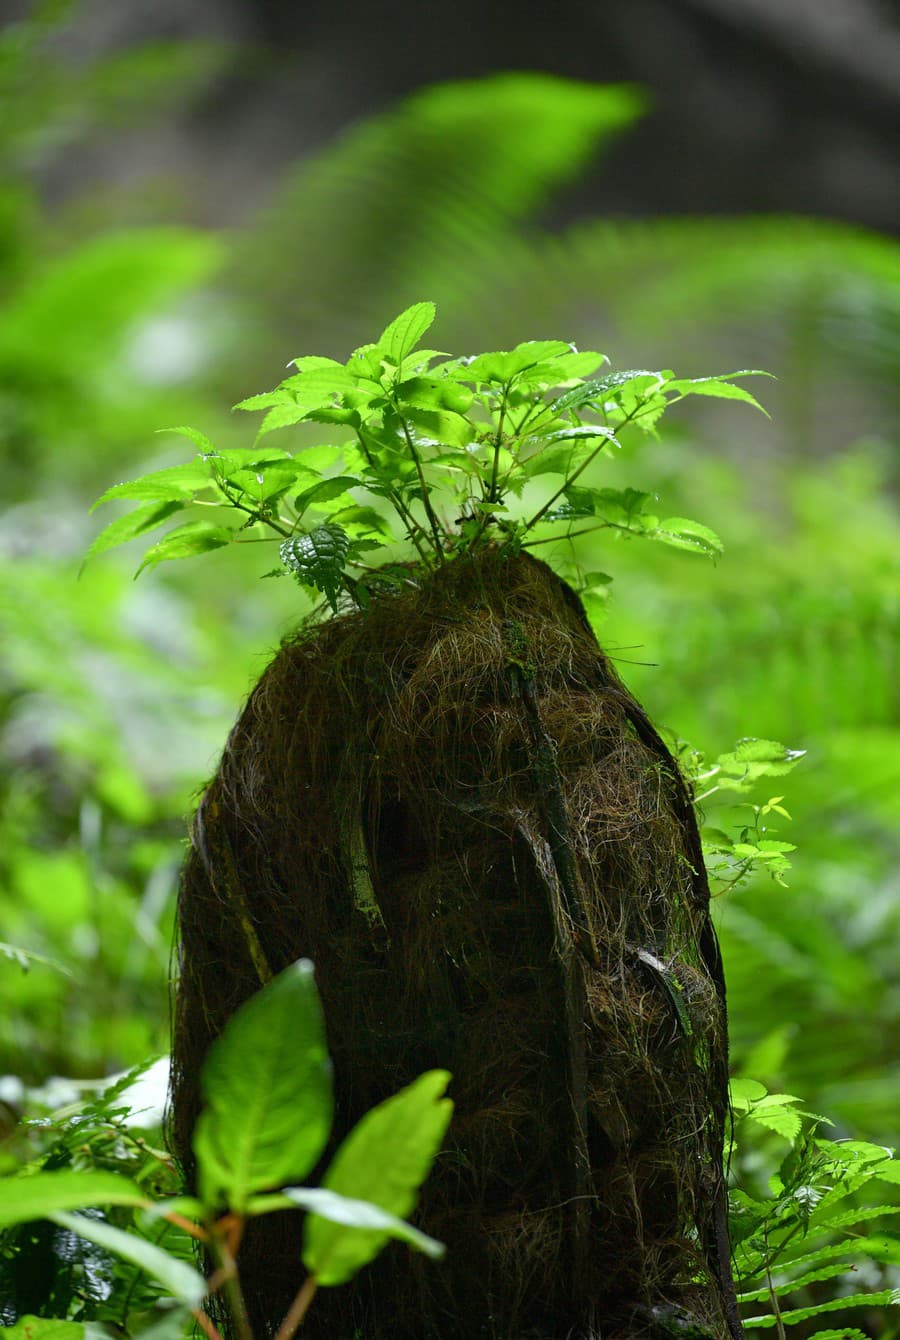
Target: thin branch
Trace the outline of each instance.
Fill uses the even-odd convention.
[[[275,1336],[274,1340],[291,1340],[303,1321],[319,1286],[315,1275],[310,1274],[306,1279],[294,1299],[284,1319]]]
[[[398,414],[404,437],[415,465],[422,493],[422,502],[430,525],[436,552],[439,562],[443,564],[445,556],[440,537],[438,520],[431,504],[429,491],[425,477],[421,458],[415,445],[406,422],[395,405],[395,409]]]
[[[201,1329],[210,1340],[222,1340],[222,1336],[208,1315],[202,1309],[193,1309],[191,1314]]]

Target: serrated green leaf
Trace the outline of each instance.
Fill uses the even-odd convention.
[[[824,1208],[815,1212],[812,1218],[812,1228],[820,1231],[848,1227],[874,1219],[900,1214],[900,1205],[882,1205],[850,1208],[833,1214],[830,1205],[823,1203]]]
[[[325,594],[333,610],[337,611],[337,596],[342,586],[344,569],[349,549],[350,537],[341,526],[333,522],[327,522],[306,533],[293,536],[283,542],[279,550],[282,563],[302,584],[316,588]]]
[[[744,779],[751,780],[770,775],[782,775],[790,771],[804,755],[806,751],[792,750],[776,741],[752,737],[747,737],[737,742],[735,749],[719,756],[716,762],[722,772]]]
[[[745,1292],[740,1292],[737,1296],[739,1304],[767,1300],[770,1296],[770,1292],[774,1292],[778,1297],[785,1297],[811,1284],[838,1277],[849,1272],[851,1268],[850,1263],[841,1262],[816,1269],[790,1280],[775,1283],[771,1291],[768,1285]]]
[[[763,1103],[753,1107],[748,1114],[749,1119],[790,1141],[794,1141],[799,1135],[802,1128],[802,1120],[800,1114],[787,1107],[779,1106],[770,1106]]]
[[[809,1340],[871,1340],[867,1334],[856,1328],[841,1328],[837,1330],[833,1329],[815,1332],[809,1338]]]
[[[196,494],[215,487],[210,468],[206,461],[199,460],[189,463],[156,471],[110,487],[93,504],[92,510],[104,503],[115,498],[184,501]]]
[[[855,1307],[864,1306],[879,1307],[900,1305],[900,1289],[890,1289],[881,1291],[843,1296],[803,1308],[782,1310],[780,1319],[784,1325],[792,1325],[827,1312],[848,1310]],[[749,1329],[755,1327],[766,1328],[776,1326],[777,1318],[770,1313],[744,1319],[744,1326]]]
[[[686,518],[672,517],[661,520],[652,537],[668,545],[688,551],[714,556],[722,553],[724,548],[721,540],[712,530],[698,522]]]
[[[300,404],[293,398],[276,405],[268,411],[256,434],[258,439],[281,428],[293,426],[309,417],[310,406]]]
[[[170,433],[185,437],[193,443],[203,455],[215,454],[216,448],[209,438],[200,431],[189,426],[177,426],[169,428],[156,430],[159,434]]]
[[[450,1077],[446,1071],[430,1071],[364,1116],[338,1149],[322,1183],[326,1189],[370,1201],[400,1219],[408,1216],[416,1204],[419,1188],[427,1176],[442,1141],[452,1112],[452,1104],[443,1095]],[[313,1213],[305,1222],[303,1260],[307,1268],[324,1286],[342,1283],[375,1257],[388,1238],[382,1230],[342,1229]]]
[[[311,505],[319,506],[324,503],[336,500],[346,494],[349,488],[359,486],[362,482],[357,476],[341,475],[322,480],[306,489],[294,499],[294,504],[298,517]]]
[[[282,406],[296,407],[296,399],[290,391],[285,389],[276,389],[271,391],[254,395],[246,398],[232,406],[232,410],[240,410],[250,412]]]
[[[86,553],[82,565],[82,571],[87,563],[96,556],[128,542],[161,524],[174,514],[183,508],[185,504],[179,500],[170,500],[161,502],[152,502],[144,505],[108,524],[95,538]]]
[[[676,392],[682,396],[697,394],[719,398],[742,401],[750,404],[769,418],[768,413],[752,394],[744,388],[733,384],[728,378],[755,375],[771,376],[771,374],[753,370],[745,370],[721,376],[690,379],[674,379],[667,382],[665,388],[666,392]]]
[[[30,1175],[0,1178],[0,1228],[49,1217],[56,1212],[104,1205],[145,1206],[149,1198],[131,1181],[117,1174],[100,1170],[84,1171],[41,1172]]]
[[[240,1007],[210,1050],[201,1072],[201,1089],[205,1103],[195,1128],[194,1141],[201,1198],[210,1209],[225,1206],[240,1214],[251,1194],[303,1178],[321,1155],[332,1124],[331,1068],[326,1049],[322,1015],[311,963],[300,959]]]
[[[626,388],[637,393],[644,391],[658,384],[662,374],[646,370],[625,370],[617,372],[612,372],[600,378],[592,379],[564,393],[552,402],[553,412],[560,413],[578,410],[587,405],[603,404],[605,398]]]
[[[176,528],[163,537],[159,542],[146,552],[135,574],[136,578],[144,570],[153,568],[161,562],[191,557],[229,544],[234,539],[234,531],[202,521],[195,521]]]
[[[170,1255],[159,1247],[134,1233],[126,1232],[106,1222],[83,1215],[60,1212],[50,1216],[57,1224],[138,1266],[148,1274],[159,1281],[180,1301],[192,1309],[198,1308],[207,1294],[206,1282],[200,1274],[185,1262]]]
[[[377,350],[397,365],[412,352],[435,319],[436,310],[433,302],[420,302],[408,308],[390,322],[377,341]]]
[[[342,374],[346,373],[346,366],[335,359],[326,356],[314,355],[303,355],[289,361],[299,373],[320,372],[333,375],[342,380]]]

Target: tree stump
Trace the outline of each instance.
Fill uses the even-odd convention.
[[[190,1135],[198,1110],[198,1074],[206,1049],[239,1004],[301,954],[314,960],[335,1072],[335,1145],[368,1109],[432,1066],[450,1069],[455,1111],[446,1145],[422,1194],[418,1223],[449,1246],[440,1266],[392,1245],[349,1286],[319,1292],[303,1331],[313,1340],[503,1340],[740,1334],[728,1262],[722,1148],[727,1099],[725,988],[691,797],[671,755],[598,646],[576,595],[542,562],[490,549],[373,601],[370,609],[306,627],[284,645],[249,698],[198,810],[179,895],[180,971],[175,1007],[171,1145],[190,1177]],[[301,1279],[298,1214],[252,1221],[238,1258],[254,1332],[263,1337],[279,1323]]]

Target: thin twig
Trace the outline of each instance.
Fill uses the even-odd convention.
[[[220,1333],[208,1315],[201,1309],[193,1309],[191,1314],[209,1340],[222,1340]]]
[[[291,1340],[303,1321],[319,1286],[315,1275],[310,1274],[306,1279],[294,1299],[284,1319],[275,1336],[274,1340]]]

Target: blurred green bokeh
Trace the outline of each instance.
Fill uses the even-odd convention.
[[[298,587],[255,580],[267,563],[243,567],[231,552],[130,580],[139,553],[101,558],[77,578],[82,555],[97,529],[88,505],[107,484],[185,458],[183,442],[154,430],[191,422],[223,446],[247,445],[254,426],[229,415],[227,405],[279,381],[288,358],[308,351],[344,357],[409,302],[437,301],[436,340],[454,353],[555,336],[608,352],[614,366],[673,366],[684,376],[763,366],[780,378],[761,390],[771,423],[736,405],[686,405],[664,439],[605,467],[605,482],[659,491],[666,512],[698,517],[723,536],[727,553],[719,564],[627,541],[580,551],[585,564],[616,576],[600,638],[657,721],[713,756],[747,735],[771,737],[809,754],[783,785],[792,819],[778,833],[799,846],[787,889],[763,879],[733,889],[718,906],[729,987],[735,1068],[802,1096],[856,1135],[889,1142],[900,1138],[900,897],[900,680],[900,528],[897,516],[897,374],[900,363],[900,244],[853,228],[804,219],[584,221],[569,229],[544,230],[540,215],[613,137],[627,137],[644,104],[639,90],[571,84],[548,76],[508,75],[425,90],[295,166],[261,214],[239,234],[218,235],[142,212],[138,195],[47,211],[38,184],[40,159],[112,113],[147,115],[140,79],[162,99],[209,62],[202,52],[138,52],[72,80],[49,58],[38,21],[0,37],[0,236],[0,448],[3,472],[0,727],[3,733],[0,915],[8,957],[0,957],[0,1070],[11,1103],[52,1076],[102,1077],[165,1050],[173,894],[192,797],[211,770],[242,700],[283,633],[308,611]],[[718,828],[741,826],[747,813],[713,797],[707,815]]]

